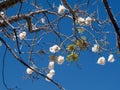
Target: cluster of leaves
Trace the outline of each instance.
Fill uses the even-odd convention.
[[[73,44],[69,44],[67,48],[67,50],[69,54],[67,56],[67,60],[70,61],[77,61],[79,58],[79,52],[88,48],[88,46],[89,46],[87,41],[86,38],[87,37],[82,37],[81,39],[75,40],[77,41]]]

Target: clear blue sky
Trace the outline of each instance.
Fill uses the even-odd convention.
[[[55,64],[55,69],[56,73],[53,79],[63,86],[66,90],[120,90],[120,63],[119,58],[116,58],[116,61],[113,63],[107,63],[103,66],[96,64],[98,57],[103,56],[107,59],[108,55],[109,54],[104,54],[104,53],[100,55],[92,53],[93,52],[85,52],[83,51],[80,56],[79,61],[78,63],[81,65],[82,69],[79,68],[76,63],[70,63],[66,61],[65,62],[63,65],[59,65]],[[13,87],[18,86],[19,90],[59,90],[53,83],[45,81],[43,77],[40,76],[38,80],[33,80],[33,81],[30,79],[24,80],[24,78],[23,77],[27,75],[26,72],[26,67],[25,67],[22,65],[11,56],[9,52],[8,52],[6,57],[5,64],[5,80],[8,86],[9,87]],[[119,5],[120,1],[120,0],[108,0],[109,3],[114,13],[115,14],[119,13],[120,9]],[[1,55],[0,60],[0,90],[6,90],[2,83],[2,59],[4,47],[3,45],[1,48],[0,46],[0,51]],[[64,22],[64,19],[62,22],[65,24],[61,24],[61,30],[65,29],[64,33],[68,33],[70,29],[72,32],[72,26],[69,25],[71,24],[69,19],[67,22],[66,18]],[[107,17],[106,15],[106,11],[105,11],[102,3],[99,3],[98,6],[99,12],[99,17],[103,19]],[[41,60],[41,63],[39,62],[41,66],[44,66],[44,64],[46,68],[48,64],[47,57],[43,56],[42,58],[35,58]],[[43,7],[44,8],[48,7],[44,0],[39,0],[39,1]],[[53,1],[55,1],[56,6],[59,6],[60,2],[59,0],[51,0],[50,4]],[[17,10],[13,9],[15,10],[10,9],[9,14],[10,15],[14,14]],[[68,1],[72,6],[76,0],[68,0]],[[111,40],[115,40],[111,37],[110,36],[111,42],[111,44],[116,43]],[[113,30],[112,26],[111,28],[110,26],[109,30]],[[97,5],[93,8],[97,9]],[[91,12],[94,9],[90,9]],[[95,0],[90,0],[91,2]],[[24,7],[26,7],[25,4]],[[24,10],[21,11],[24,12]],[[103,0],[99,0],[101,1]]]

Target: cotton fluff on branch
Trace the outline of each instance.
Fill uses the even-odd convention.
[[[98,52],[99,50],[99,46],[97,44],[93,44],[95,45],[92,47],[92,52]]]
[[[87,17],[85,20],[85,24],[87,25],[91,25],[92,21],[93,21],[91,17]]]
[[[55,45],[49,48],[49,50],[50,52],[54,53],[58,52],[61,48],[57,45]]]
[[[5,12],[0,12],[0,15],[5,18],[6,14],[5,16]]]
[[[97,62],[97,64],[102,65],[103,65],[107,62],[106,61],[104,57],[100,57]]]
[[[20,40],[21,40],[25,39],[26,35],[26,32],[24,31],[20,33],[19,36]]]
[[[91,25],[91,24],[93,20],[91,17],[84,18],[82,17],[78,17],[77,22],[81,25]]]
[[[66,9],[63,5],[59,5],[58,9],[58,13],[61,14],[63,14],[64,13]]]
[[[59,64],[63,64],[64,60],[64,57],[62,56],[58,56],[57,59],[57,63]]]
[[[29,75],[33,73],[34,71],[29,68],[26,69],[27,74],[29,74]],[[31,68],[33,68],[32,65]]]
[[[81,25],[85,24],[85,19],[81,17],[78,18],[78,23]]]
[[[49,72],[49,74],[55,75],[55,70],[53,69],[52,68]]]
[[[54,61],[50,61],[48,67],[48,69],[51,69],[49,70],[54,69]]]
[[[47,75],[48,78],[52,79],[53,77],[53,75],[49,73]],[[49,79],[45,78],[46,81],[51,81]]]
[[[115,60],[113,54],[110,54],[108,58],[108,62],[114,62]]]
[[[53,69],[51,69],[47,75],[48,78],[52,79],[55,74],[55,70]],[[50,81],[50,80],[46,78],[45,77],[46,81]]]

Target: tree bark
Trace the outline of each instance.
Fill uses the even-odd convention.
[[[116,36],[117,40],[117,45],[120,52],[120,30],[118,25],[114,17],[110,8],[107,0],[103,0],[104,5],[106,9],[110,19],[114,27],[117,37]]]
[[[24,1],[22,0],[6,0],[1,2],[0,3],[0,11],[8,8],[18,3]]]

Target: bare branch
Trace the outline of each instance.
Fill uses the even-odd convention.
[[[62,0],[63,4],[68,8],[70,13],[72,14],[73,18],[74,22],[75,21],[75,17],[76,17],[74,12],[70,6],[67,2],[66,0]]]
[[[19,15],[8,17],[10,18],[6,18],[7,21],[11,24],[18,21],[22,20],[26,20],[28,25],[28,28],[29,32],[35,32],[40,30],[44,30],[48,29],[48,28],[44,26],[39,28],[37,28],[34,30],[32,30],[32,27],[31,16],[42,13],[47,13],[57,15],[55,12],[50,12],[46,10],[36,10],[38,11],[31,12],[27,14],[22,14],[18,16]],[[0,20],[0,27],[5,27],[9,24],[8,23],[7,24],[5,20]]]
[[[8,44],[7,44],[5,40],[4,42],[4,39],[0,37],[0,40],[3,42],[6,47],[16,59],[18,61],[25,66],[29,68],[35,72],[36,73],[43,77],[48,79],[49,80],[54,84],[61,90],[65,90],[61,85],[56,82],[45,75],[43,73],[39,72],[35,69],[34,69],[31,67],[19,57],[18,57]]]
[[[120,30],[118,25],[113,15],[108,3],[107,0],[103,0],[103,2],[108,14],[113,25],[116,33],[117,35],[117,42],[119,50],[120,52]]]
[[[8,8],[18,3],[24,1],[22,0],[5,0],[7,1],[0,2],[0,11]]]

